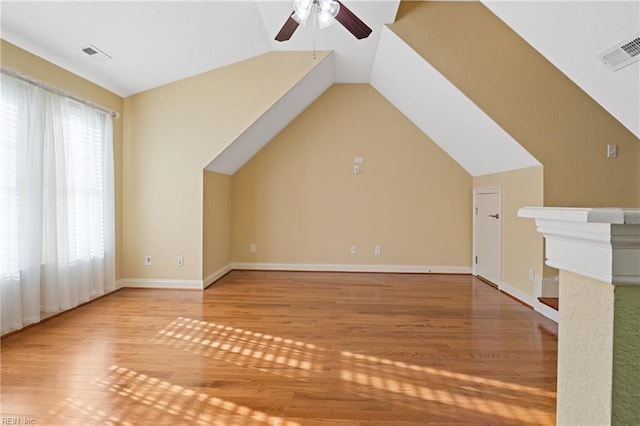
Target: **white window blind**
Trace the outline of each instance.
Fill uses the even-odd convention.
[[[74,307],[115,287],[113,157],[111,116],[105,112],[2,72],[2,92],[0,164],[0,282],[2,293],[2,334],[28,323],[38,321],[40,312],[56,312]]]
[[[0,252],[0,276],[16,280],[19,278],[18,252],[18,222],[19,218],[18,199],[18,135],[20,124],[24,122],[27,112],[26,107],[28,99],[28,93],[23,84],[19,84],[13,96],[3,96],[0,105],[0,204]]]

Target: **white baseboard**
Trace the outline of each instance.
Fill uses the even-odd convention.
[[[277,263],[232,263],[231,268],[235,270],[261,270],[284,271],[305,271],[338,272],[368,272],[391,273],[430,273],[453,274],[471,274],[471,267],[463,266],[439,266],[417,265],[370,265],[348,264],[299,264],[295,263],[291,264]]]
[[[142,279],[136,278],[134,279],[122,279],[117,281],[117,288],[127,288],[170,289],[194,289],[203,290],[203,280],[183,280],[161,279]]]
[[[559,322],[559,312],[552,308],[536,300],[534,307],[534,310],[544,316],[552,320],[557,323]]]
[[[532,305],[535,311],[557,323],[559,320],[559,312],[543,303],[538,300],[539,297],[558,297],[558,281],[557,277],[550,277],[544,278],[540,276],[536,275],[534,285],[534,304]]]
[[[533,308],[538,299],[528,294],[505,282],[501,282],[498,287],[502,291],[512,296]]]
[[[292,264],[270,263],[232,263],[207,276],[202,280],[143,279],[137,278],[122,279],[117,281],[115,289],[126,288],[185,289],[203,289],[210,285],[232,270],[260,270],[283,271],[320,271],[343,272],[373,272],[396,273],[432,273],[455,274],[468,274],[472,271],[470,267],[448,266],[382,265],[355,265],[333,264]]]
[[[227,265],[204,278],[203,282],[204,286],[204,288],[206,288],[225,275],[234,269],[232,264]]]
[[[536,276],[534,283],[534,289],[535,295],[532,296],[508,284],[503,282],[499,287],[500,290],[505,292],[532,307],[535,311],[557,323],[559,319],[558,311],[542,303],[538,299],[540,296],[543,283],[542,277]]]
[[[534,296],[529,295],[514,287],[504,282],[499,286],[499,289],[522,301],[526,304],[532,307],[535,311],[557,323],[559,318],[558,311],[542,303],[538,299],[538,297],[542,297],[542,292],[543,284],[547,279],[543,280],[541,276],[536,276],[534,282]],[[554,281],[553,277],[548,279]],[[554,296],[546,296],[550,298]]]

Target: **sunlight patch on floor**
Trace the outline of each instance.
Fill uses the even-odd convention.
[[[110,369],[109,376],[95,381],[96,385],[117,395],[110,417],[114,419],[123,418],[136,418],[137,407],[141,405],[146,407],[143,419],[147,423],[170,424],[187,424],[204,426],[215,424],[260,424],[290,426],[300,426],[295,422],[286,420],[280,417],[270,415],[264,412],[207,394],[188,387],[182,386],[117,365],[112,365]],[[121,423],[118,419],[117,424],[129,425],[132,423]],[[106,422],[107,418],[97,419]],[[114,412],[120,416],[114,418]],[[126,398],[123,402],[119,398]]]
[[[205,321],[179,317],[160,331],[154,341],[241,366],[255,368],[268,373],[282,375],[292,378],[322,378],[329,374],[330,368],[324,364],[328,362],[338,363],[342,367],[338,374],[341,380],[378,391],[402,395],[419,400],[448,405],[505,419],[536,423],[545,422],[550,413],[522,406],[522,399],[533,398],[548,400],[551,405],[555,399],[556,393],[504,381],[454,372],[444,369],[416,365],[349,351],[330,352],[313,344]],[[270,364],[288,367],[285,371]],[[511,402],[515,395],[519,401]]]
[[[269,364],[274,363],[287,368],[278,370],[278,374],[288,377],[299,377],[307,375],[309,371],[314,370],[314,360],[318,358],[317,353],[318,348],[314,345],[299,341],[204,321],[179,317],[158,333],[153,342],[167,344],[175,348],[186,350],[205,356],[211,357],[244,366],[250,366],[262,370],[269,370]],[[261,363],[264,360],[267,364]]]
[[[421,366],[402,362],[398,362],[383,358],[346,351],[342,351],[342,355],[347,358],[352,358],[361,361],[415,371],[463,381],[492,386],[518,392],[525,392],[534,395],[555,398],[557,393],[514,383],[507,382],[459,373],[453,372],[447,370]]]
[[[65,419],[68,424],[74,424],[73,420],[77,420],[77,424],[81,423],[85,424],[89,421],[106,426],[134,426],[134,423],[124,420],[120,417],[114,415],[112,412],[108,413],[85,402],[70,398],[65,398],[65,400],[54,409],[50,410],[48,414],[57,419]]]
[[[508,402],[512,395],[523,392],[528,393],[530,397],[543,397],[555,399],[555,393],[538,391],[533,388],[510,383],[452,372],[445,370],[403,363],[377,357],[343,351],[344,365],[340,375],[343,380],[360,385],[424,400],[453,406],[507,419],[520,421],[527,424],[543,424],[548,418],[548,413],[535,409]],[[439,376],[435,380],[431,376]]]

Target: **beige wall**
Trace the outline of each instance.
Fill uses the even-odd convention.
[[[587,277],[560,270],[560,299],[566,301],[559,313],[559,328],[558,332],[561,337],[558,341],[558,380],[557,385],[558,399],[557,420],[558,425],[611,425],[612,395],[612,377],[614,334],[614,286]]]
[[[518,209],[524,206],[543,206],[543,170],[542,166],[528,168],[501,173],[476,177],[473,181],[474,188],[495,187],[502,187],[502,212],[503,216],[502,229],[502,280],[507,284],[534,297],[533,283],[528,280],[528,270],[533,268],[537,276],[543,276],[543,236],[536,231],[536,226],[533,220],[518,218],[517,213]]]
[[[300,79],[314,67],[309,52],[273,52],[148,91],[126,99],[124,105],[126,117],[124,132],[124,179],[126,183],[123,196],[124,216],[124,278],[196,280],[202,279],[203,267],[203,168],[292,87]],[[144,266],[144,257],[147,253],[153,257],[153,266]],[[178,256],[184,256],[184,267],[178,267],[176,261]]]
[[[640,419],[637,397],[640,390],[638,375],[640,344],[638,325],[640,318],[640,287],[614,285],[562,270],[560,274],[560,297],[563,308],[559,311],[558,372],[558,395],[557,424],[565,425],[636,425]]]
[[[203,279],[211,276],[231,264],[231,189],[232,177],[227,175],[205,171],[203,177]]]
[[[640,141],[570,80],[479,2],[426,2],[402,1],[396,22],[389,27],[462,91],[544,165],[544,202],[548,206],[640,206]],[[606,159],[606,145],[617,143],[619,155],[616,159]]]
[[[334,85],[233,176],[232,209],[232,257],[235,262],[253,262],[315,264],[354,264],[471,266],[471,223],[472,179],[466,172],[369,85]],[[351,173],[355,157],[364,157],[359,176]],[[358,244],[358,253],[352,256],[348,250],[351,244]],[[374,245],[382,245],[382,255],[374,256]],[[249,243],[257,244],[257,253],[249,253]]]
[[[123,123],[126,118],[123,114],[123,99],[117,95],[45,60],[21,49],[1,39],[0,48],[0,59],[3,67],[16,71],[23,75],[64,91],[79,98],[87,100],[121,114],[120,119],[113,119],[113,127],[115,174],[115,184],[116,242],[116,279],[122,278],[122,233],[123,229],[122,212],[122,163]]]

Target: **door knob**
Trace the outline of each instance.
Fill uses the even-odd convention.
[[[499,214],[491,215],[491,214],[488,216],[496,219],[499,219]]]

